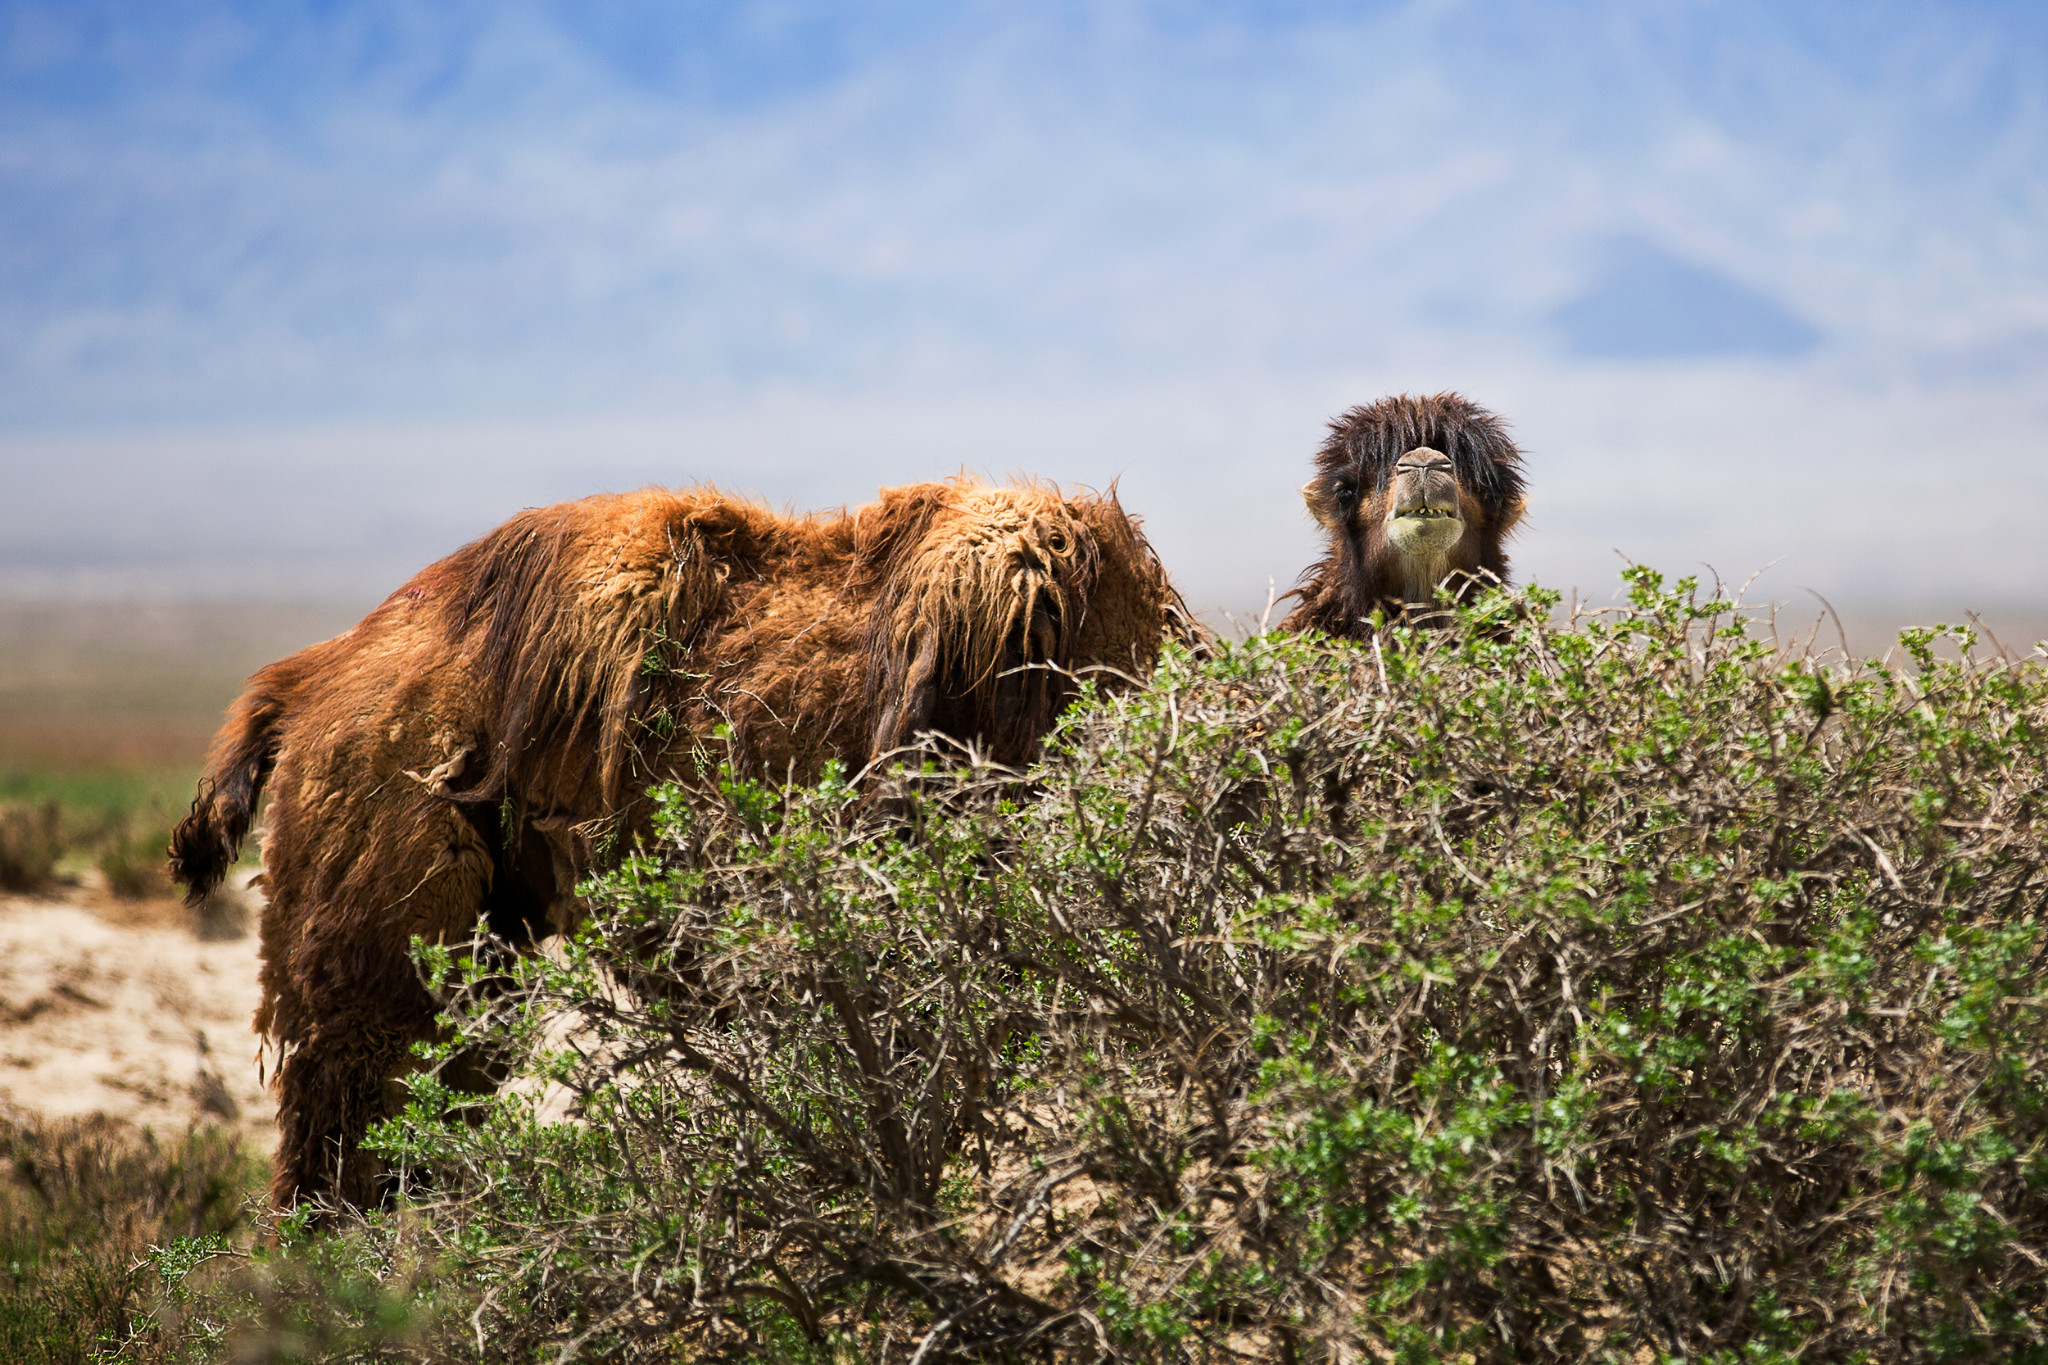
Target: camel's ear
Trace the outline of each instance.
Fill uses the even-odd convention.
[[[1524,496],[1518,494],[1504,504],[1497,523],[1498,534],[1504,537],[1512,534],[1525,516],[1527,509],[1527,502]]]
[[[1318,477],[1303,485],[1300,490],[1308,510],[1320,526],[1328,530],[1337,530],[1340,523],[1335,499],[1331,488],[1325,479]]]

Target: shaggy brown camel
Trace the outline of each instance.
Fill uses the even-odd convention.
[[[1364,636],[1375,610],[1428,623],[1439,588],[1447,585],[1459,601],[1483,584],[1507,582],[1506,540],[1524,514],[1526,505],[1520,453],[1497,416],[1453,392],[1429,396],[1393,396],[1335,418],[1316,460],[1317,474],[1302,490],[1309,509],[1326,532],[1329,548],[1290,595],[1299,603],[1280,626],[1287,631],[1315,629],[1337,636]]]
[[[831,759],[857,771],[930,731],[976,747],[1003,764],[1026,762],[1083,675],[1115,687],[1148,675],[1167,636],[1196,637],[1185,608],[1133,520],[1112,497],[956,481],[886,489],[877,503],[850,512],[790,517],[711,489],[647,490],[530,510],[418,574],[351,630],[258,671],[217,737],[191,812],[173,836],[172,869],[196,900],[221,881],[268,787],[259,1031],[277,1045],[280,1145],[271,1196],[281,1208],[309,1199],[364,1204],[378,1196],[380,1170],[358,1146],[369,1124],[392,1113],[412,1044],[433,1034],[436,1003],[417,977],[408,942],[465,940],[481,920],[505,942],[524,947],[576,920],[575,883],[643,824],[650,784],[693,771],[710,744],[769,778],[814,779]]]

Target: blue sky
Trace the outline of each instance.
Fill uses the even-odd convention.
[[[1530,576],[1604,595],[1622,554],[1689,572],[1704,561],[1737,580],[1773,561],[1768,590],[1962,603],[2041,602],[2048,549],[2048,6],[1979,4],[539,4],[0,4],[0,481],[0,590],[373,594],[522,505],[609,487],[704,478],[799,505],[834,504],[961,467],[1121,484],[1191,593],[1206,605],[1255,606],[1313,551],[1295,493],[1324,419],[1400,388],[1458,388],[1510,417],[1528,450],[1537,509],[1517,558]],[[1967,470],[1976,500],[1938,491]]]

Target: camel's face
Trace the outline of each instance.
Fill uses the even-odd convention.
[[[1387,540],[1396,553],[1408,558],[1445,558],[1465,533],[1467,521],[1460,508],[1460,491],[1452,461],[1447,455],[1426,446],[1406,452],[1397,462],[1387,495],[1384,518]]]
[[[1376,480],[1374,470],[1362,468],[1317,480],[1303,490],[1311,509],[1329,532],[1351,542],[1358,562],[1374,565],[1383,591],[1411,603],[1430,602],[1439,584],[1453,571],[1470,571],[1479,565],[1472,542],[1487,517],[1483,505],[1460,481],[1453,459],[1431,446],[1419,446],[1399,456]]]

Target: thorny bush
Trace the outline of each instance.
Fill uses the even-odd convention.
[[[2038,663],[1935,656],[1936,631],[1907,632],[1901,665],[1832,666],[1781,651],[1730,603],[1634,569],[1630,606],[1561,618],[1547,593],[1488,597],[1452,632],[1388,631],[1361,646],[1273,636],[1168,659],[1144,693],[1076,709],[1029,775],[931,765],[858,790],[840,777],[786,791],[723,773],[664,796],[656,841],[590,885],[586,926],[545,957],[422,951],[452,1003],[446,1056],[483,1049],[522,1078],[488,1101],[418,1079],[412,1108],[375,1138],[417,1201],[404,1217],[475,1285],[474,1311],[446,1322],[446,1352],[518,1358],[1119,1361],[2048,1359],[2048,1045],[2042,839],[2048,687]]]

